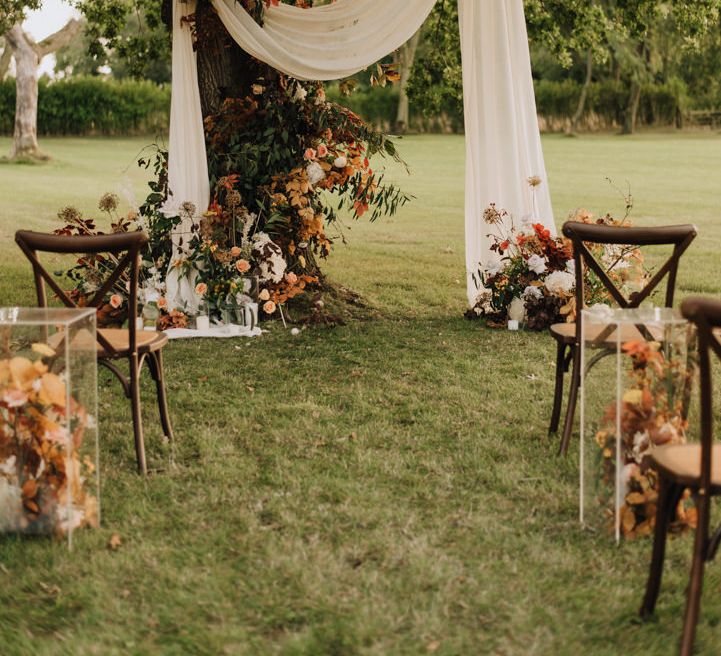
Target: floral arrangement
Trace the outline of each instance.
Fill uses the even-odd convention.
[[[492,204],[484,210],[483,219],[492,231],[488,236],[492,240],[491,249],[497,257],[472,277],[479,291],[474,304],[467,314],[468,318],[484,318],[491,327],[505,327],[509,319],[524,323],[532,330],[543,330],[555,323],[574,322],[576,315],[575,289],[576,281],[572,245],[566,237],[553,238],[547,228],[526,216],[518,227],[508,212]],[[590,250],[619,289],[628,294],[642,287],[645,277],[642,254],[638,248],[613,245],[589,245]],[[587,268],[583,268],[584,297],[588,305],[611,303],[612,298],[596,275]],[[569,215],[569,220],[617,226],[629,226],[628,213],[619,221],[608,215],[596,218],[585,209],[577,209]],[[542,181],[533,176],[528,183],[534,188]]]
[[[623,352],[630,357],[632,365],[628,373],[628,385],[622,398],[621,419],[621,454],[623,469],[624,501],[620,511],[621,534],[629,538],[651,534],[654,527],[658,492],[658,474],[649,464],[647,457],[656,446],[685,443],[688,423],[684,406],[688,397],[693,371],[687,359],[679,356],[680,351],[669,344],[663,346],[659,343],[638,340],[623,344]],[[616,401],[609,405],[595,438],[600,450],[601,488],[598,500],[613,527],[616,466]],[[696,516],[694,507],[686,507],[687,493],[676,508],[676,517],[670,528],[676,532],[695,527]]]
[[[384,181],[383,173],[370,168],[372,155],[386,155],[399,160],[393,142],[345,108],[327,101],[322,83],[302,83],[273,70],[253,83],[249,97],[226,99],[218,113],[207,117],[205,123],[213,196],[209,208],[196,208],[190,203],[181,203],[179,217],[166,217],[161,210],[168,196],[166,152],[139,160],[140,165],[155,171],[146,202],[126,215],[118,215],[119,199],[115,194],[104,194],[99,206],[114,232],[145,229],[151,240],[143,259],[139,303],[145,318],[162,328],[186,326],[190,315],[203,311],[221,321],[224,308],[240,306],[252,298],[248,293],[249,279],[253,279],[254,297],[265,316],[273,315],[281,307],[310,289],[319,290],[323,280],[318,262],[330,254],[335,237],[331,228],[340,236],[340,213],[346,209],[353,219],[369,215],[371,222],[383,214],[391,215],[410,198]],[[74,299],[81,304],[99,287],[98,281],[110,263],[101,258],[81,257],[67,274],[72,282]],[[100,311],[99,325],[121,323],[127,319],[127,279],[118,279]],[[172,270],[190,283],[202,307],[172,307],[167,296],[167,277]],[[64,208],[58,215],[65,225],[56,232],[63,234],[99,234],[96,221],[84,218],[75,208]],[[181,257],[174,253],[171,235],[180,224],[191,226],[180,240]]]
[[[98,525],[98,500],[87,488],[88,477],[93,474],[96,465],[88,458],[80,459],[78,453],[83,442],[85,430],[91,420],[85,409],[72,398],[68,409],[64,376],[51,372],[45,361],[55,356],[54,350],[45,343],[35,343],[31,348],[39,357],[33,361],[19,356],[0,359],[0,532],[47,533],[64,534],[74,528]]]

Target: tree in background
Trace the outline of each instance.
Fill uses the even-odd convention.
[[[40,149],[37,140],[38,69],[42,59],[70,42],[80,30],[80,21],[72,19],[61,29],[38,43],[23,30],[21,24],[24,10],[19,4],[8,8],[15,13],[6,14],[5,25],[10,25],[4,33],[6,48],[11,51],[15,64],[16,88],[16,107],[12,149],[10,155],[11,159],[47,159]],[[10,15],[14,21],[11,26],[8,18]],[[26,10],[37,6],[28,4]]]
[[[660,51],[656,50],[660,34],[672,39],[677,46],[669,52],[680,53],[696,50],[703,45],[705,36],[718,25],[721,0],[628,0],[621,2],[610,0],[590,3],[585,0],[524,0],[529,37],[534,47],[541,46],[566,68],[583,61],[584,74],[582,89],[569,127],[575,131],[584,112],[588,93],[597,65],[612,62],[616,74],[624,79],[629,91],[624,115],[623,132],[629,133],[635,130],[643,86],[657,77]],[[457,25],[457,5],[455,0],[439,0],[424,29],[425,41],[434,46],[421,49],[409,85],[409,97],[427,114],[462,113],[462,85],[460,47]]]

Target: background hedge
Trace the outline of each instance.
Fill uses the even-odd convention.
[[[39,87],[38,112],[38,133],[42,135],[117,135],[150,134],[160,130],[167,131],[169,121],[170,87],[146,81],[122,80],[106,80],[95,77],[79,77],[51,82],[41,80]],[[13,130],[15,106],[15,79],[8,79],[0,83],[0,134],[11,135]]]
[[[167,130],[169,121],[170,87],[147,81],[109,80],[93,77],[79,77],[51,82],[41,81],[39,91],[38,132],[42,135],[117,135],[150,134]],[[643,89],[639,118],[640,125],[657,126],[680,125],[691,106],[683,82],[649,85]],[[543,130],[562,131],[574,113],[581,91],[581,84],[571,79],[559,80],[541,80],[535,82],[537,107]],[[612,129],[621,125],[628,98],[628,88],[621,82],[607,80],[591,84],[581,129]],[[398,87],[374,88],[360,87],[349,97],[340,96],[337,86],[329,85],[327,98],[345,105],[364,119],[384,129],[390,129],[394,123],[398,98]],[[448,102],[449,109],[440,115],[429,117],[414,111],[411,103],[411,130],[427,132],[461,132],[463,128],[462,110]],[[15,83],[13,78],[0,82],[0,134],[12,135],[14,121]]]

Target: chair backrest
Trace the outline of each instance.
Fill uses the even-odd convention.
[[[99,261],[107,263],[104,272],[107,276],[94,294],[87,301],[83,306],[99,308],[104,304],[106,296],[127,270],[129,282],[128,294],[129,340],[130,352],[135,354],[137,344],[136,325],[139,272],[141,251],[148,241],[148,235],[143,231],[92,236],[72,236],[42,233],[20,230],[15,233],[15,241],[32,264],[39,307],[46,307],[48,299],[45,285],[49,286],[59,300],[67,307],[79,307],[59,285],[57,280],[40,262],[38,253],[69,254],[83,254],[89,257],[110,256]],[[118,354],[110,341],[98,333],[97,339],[107,353],[112,356]]]
[[[712,464],[713,416],[712,378],[710,354],[712,350],[717,357],[721,360],[721,345],[718,340],[717,332],[721,325],[721,301],[713,299],[700,297],[691,297],[683,301],[681,305],[682,315],[696,326],[698,334],[700,385],[701,443],[702,447],[701,468],[701,487],[710,490]]]

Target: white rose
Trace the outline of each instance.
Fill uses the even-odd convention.
[[[544,282],[546,289],[552,294],[558,294],[563,292],[568,293],[574,288],[575,280],[573,275],[565,271],[554,271],[547,276]]]
[[[509,319],[517,321],[520,323],[524,322],[526,318],[526,314],[525,303],[521,298],[515,297],[512,301],[508,308],[507,314]]]
[[[503,263],[499,260],[495,260],[488,263],[485,267],[486,274],[490,277],[497,275],[503,268]]]
[[[546,271],[546,264],[544,258],[536,254],[532,254],[529,258],[527,262],[529,270],[539,275]]]
[[[543,296],[543,294],[540,288],[536,286],[527,286],[524,290],[522,296],[526,300],[530,298],[539,298]]]
[[[294,101],[299,102],[305,100],[308,92],[302,85],[298,84],[293,98]]]
[[[347,158],[344,156],[338,156],[334,161],[334,167],[340,169],[344,169],[347,165]]]
[[[313,161],[306,168],[306,172],[308,176],[308,179],[311,185],[315,185],[326,177],[326,175],[323,169],[318,162]]]

